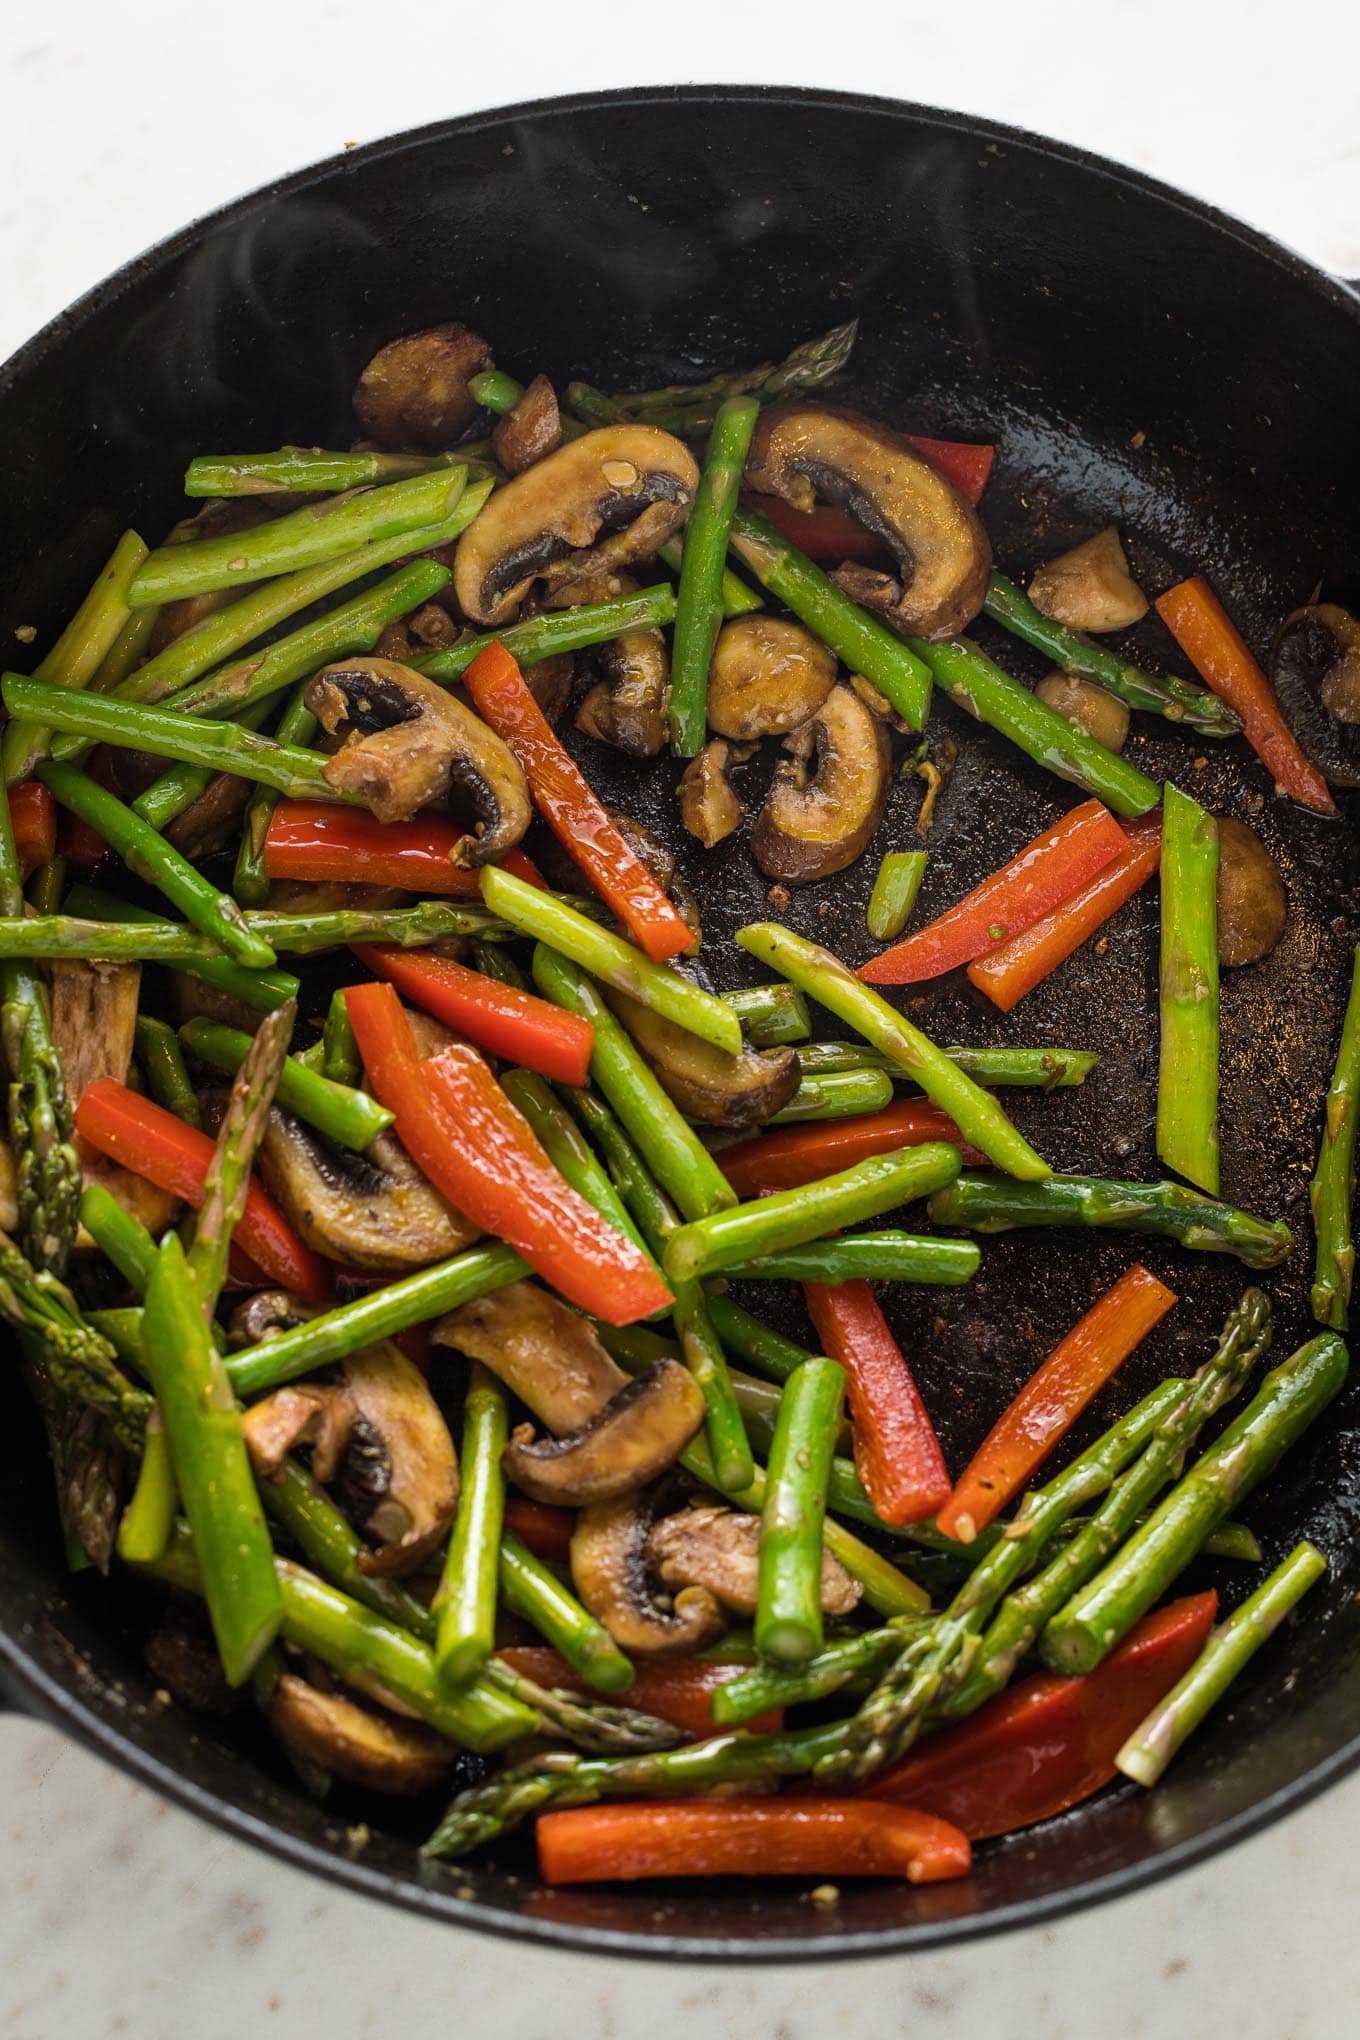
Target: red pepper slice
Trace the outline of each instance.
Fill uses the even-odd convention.
[[[8,794],[11,829],[21,874],[25,877],[40,864],[51,860],[56,850],[57,817],[56,804],[48,788],[36,780],[27,780],[10,788]]]
[[[549,1002],[444,957],[410,952],[391,946],[353,945],[353,952],[372,972],[393,984],[402,995],[490,1053],[575,1087],[586,1084],[595,1031],[590,1021],[553,1006]]]
[[[910,443],[974,506],[980,501],[994,462],[996,449],[993,444],[949,441],[911,434],[905,434]]]
[[[577,1517],[577,1511],[537,1502],[518,1494],[510,1494],[505,1498],[504,1525],[535,1555],[547,1561],[566,1564],[569,1560],[571,1539]],[[538,1678],[539,1673],[530,1671],[529,1675]]]
[[[951,1485],[938,1438],[910,1370],[867,1281],[856,1280],[838,1285],[804,1283],[805,1301],[822,1350],[846,1369],[856,1469],[880,1519],[896,1528],[918,1523],[934,1513],[948,1499]]]
[[[1128,849],[1128,837],[1106,808],[1095,799],[1080,804],[1034,839],[1004,867],[984,881],[948,912],[860,967],[857,977],[870,984],[906,984],[932,978],[986,955],[1044,917]]]
[[[1161,850],[1161,810],[1123,823],[1128,846],[1087,884],[1046,915],[992,953],[973,962],[967,970],[968,979],[1003,1011],[1008,1013],[1036,985],[1096,932],[1159,868]]]
[[[673,1724],[697,1741],[716,1734],[711,1711],[712,1694],[722,1685],[749,1669],[740,1663],[638,1661],[634,1681],[627,1691],[625,1704]],[[555,1650],[539,1646],[502,1648],[496,1653],[518,1672],[542,1685],[589,1693],[590,1687]],[[746,1732],[775,1733],[783,1726],[783,1710],[773,1710],[743,1723]],[[509,1501],[506,1522],[510,1525]]]
[[[212,1138],[109,1076],[95,1080],[82,1094],[75,1111],[75,1130],[91,1147],[196,1208],[202,1204],[205,1180],[214,1150]],[[234,1240],[272,1283],[286,1288],[310,1302],[324,1302],[330,1294],[330,1276],[323,1261],[305,1245],[264,1190],[252,1178]]]
[[[582,1807],[539,1816],[536,1826],[540,1875],[550,1884],[703,1876],[866,1876],[903,1878],[912,1883],[938,1882],[967,1875],[972,1863],[969,1842],[958,1829],[932,1815],[869,1800],[800,1797],[636,1802]]]
[[[721,1157],[723,1173],[740,1199],[749,1200],[765,1191],[797,1188],[875,1155],[908,1146],[946,1140],[959,1146],[966,1164],[974,1165],[984,1158],[963,1139],[953,1121],[928,1100],[912,1097],[872,1113],[781,1128],[723,1149]]]
[[[276,805],[265,840],[264,858],[266,877],[312,882],[363,883],[452,898],[481,901],[477,874],[450,863],[451,850],[467,835],[442,816],[428,812],[403,823],[382,823],[369,813],[320,801],[284,800]],[[506,869],[542,888],[543,877],[523,853],[512,850],[502,862]]]
[[[628,1324],[673,1301],[648,1259],[567,1184],[475,1049],[455,1044],[423,1062],[394,988],[382,982],[348,988],[345,1000],[363,1064],[376,1096],[394,1113],[396,1132],[418,1166],[452,1204],[483,1230],[506,1240],[568,1300],[616,1325]]]
[[[1246,738],[1271,773],[1278,790],[1317,812],[1335,814],[1335,803],[1324,778],[1303,753],[1284,718],[1268,680],[1204,576],[1196,575],[1166,591],[1154,601],[1159,615],[1206,684],[1240,714]]]
[[[952,1822],[973,1841],[1008,1833],[1051,1817],[1083,1801],[1116,1777],[1115,1755],[1140,1722],[1186,1672],[1203,1647],[1214,1621],[1218,1596],[1212,1591],[1181,1599],[1145,1617],[1095,1672],[1077,1678],[1041,1673],[1018,1682],[962,1722],[929,1736],[899,1764],[874,1779],[866,1789],[877,1799],[899,1800]]]
[[[524,769],[536,807],[578,865],[653,962],[663,962],[691,947],[693,933],[606,815],[605,810],[553,732],[525,682],[516,660],[497,642],[482,652],[466,671],[463,681],[481,717],[508,743]]]
[[[1129,1354],[1178,1301],[1178,1297],[1145,1267],[1135,1263],[1092,1307],[1056,1347],[989,1432],[936,1519],[942,1534],[970,1541],[1002,1510]]]

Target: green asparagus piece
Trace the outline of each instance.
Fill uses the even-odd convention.
[[[806,999],[796,987],[784,981],[726,992],[722,995],[724,1003],[737,1013],[747,1042],[756,1048],[807,1041],[811,1033],[811,1021]]]
[[[1316,1336],[1266,1376],[1256,1396],[1103,1569],[1070,1600],[1045,1630],[1039,1644],[1044,1661],[1057,1671],[1086,1672],[1097,1666],[1199,1551],[1205,1539],[1258,1484],[1340,1390],[1349,1366],[1345,1345],[1333,1333]]]
[[[725,372],[698,384],[679,384],[635,393],[615,395],[610,401],[615,414],[681,433],[704,429],[719,404],[731,397],[749,394],[766,403],[793,392],[819,387],[845,366],[857,336],[858,320],[848,321],[798,346],[779,364],[764,363],[750,370]]]
[[[883,1109],[893,1101],[893,1081],[886,1071],[861,1066],[805,1075],[792,1099],[766,1122],[771,1126],[861,1115]]]
[[[141,539],[131,531],[125,533],[65,630],[35,670],[34,679],[58,688],[79,690],[87,688],[129,619],[129,588],[149,552]],[[4,732],[0,761],[6,787],[30,776],[38,762],[48,755],[52,733],[41,720],[16,714]]]
[[[280,796],[273,788],[255,786],[246,808],[232,887],[233,894],[242,906],[260,908],[268,901],[270,884],[265,865],[266,842],[272,818]],[[320,725],[305,703],[307,680],[298,683],[272,733],[277,743],[305,748],[311,747]]]
[[[144,609],[129,613],[126,621],[88,683],[91,692],[114,693],[129,675],[145,661],[146,650],[159,618],[159,610]],[[59,743],[53,743],[52,754],[59,757],[64,755]]]
[[[902,1635],[894,1629],[876,1629],[839,1640],[801,1664],[758,1664],[715,1690],[709,1703],[715,1725],[722,1728],[737,1727],[765,1712],[815,1702],[879,1672],[889,1657],[902,1647]]]
[[[136,921],[123,902],[101,902],[101,919],[64,915],[0,920],[0,957],[166,962],[204,978],[207,963],[229,963],[212,937],[179,923],[168,922],[139,910]],[[405,948],[419,947],[461,936],[484,933],[500,926],[482,909],[427,899],[410,908],[341,910],[291,914],[252,910],[241,917],[247,934],[273,949],[309,955],[354,944],[389,943]],[[263,1010],[272,1010],[278,986],[297,986],[285,973],[240,973],[243,981],[253,975],[258,984],[248,1003]]]
[[[208,767],[179,763],[173,765],[131,803],[132,810],[161,835],[204,794],[218,775]],[[248,711],[240,717],[238,726],[245,730],[257,730],[267,718],[268,706],[264,704]]]
[[[1261,1564],[1263,1553],[1259,1538],[1245,1523],[1229,1521],[1223,1524],[1206,1539],[1202,1549],[1205,1556],[1251,1564]]]
[[[188,944],[188,952],[175,960],[178,967],[256,1010],[269,1011],[298,994],[299,979],[282,971],[258,972],[246,970],[221,954],[194,931],[165,923],[155,912],[98,892],[88,886],[75,886],[67,893],[65,928],[84,928],[94,938],[90,923],[106,933],[110,925],[130,930],[157,930],[154,940],[161,940],[167,932],[175,944]],[[78,954],[78,949],[67,949],[54,928],[51,955]]]
[[[117,1554],[128,1564],[148,1564],[160,1558],[169,1544],[179,1506],[179,1492],[171,1460],[168,1436],[158,1407],[148,1414],[142,1459],[134,1491],[121,1519],[117,1535]]]
[[[1014,743],[1024,754],[1059,777],[1102,799],[1115,813],[1127,817],[1147,812],[1158,804],[1161,790],[1149,777],[1053,709],[999,667],[965,637],[936,642],[912,638],[907,640],[958,706]]]
[[[941,1052],[974,1080],[992,1087],[1026,1087],[1046,1090],[1080,1085],[1099,1061],[1096,1053],[1069,1049],[981,1048],[948,1047]],[[826,1041],[799,1046],[800,1069],[805,1079],[866,1069],[884,1072],[906,1082],[906,1071],[891,1057],[863,1042]]]
[[[1010,1175],[1027,1180],[1042,1180],[1050,1168],[1008,1120],[994,1099],[870,986],[861,983],[835,956],[775,923],[754,923],[736,932],[737,944],[799,986],[896,1062],[956,1124],[964,1138]]]
[[[567,652],[610,640],[624,634],[667,625],[674,620],[675,598],[669,584],[659,583],[637,593],[594,604],[584,604],[531,618],[496,631],[475,636],[456,646],[417,657],[412,663],[428,677],[446,685],[458,680],[481,651],[493,643],[501,643],[521,665],[528,665]]]
[[[695,757],[707,737],[707,696],[709,668],[722,618],[721,582],[733,513],[760,405],[751,397],[730,397],[716,411],[701,475],[686,527],[672,650],[669,719],[672,749],[678,757]]]
[[[44,1381],[61,1398],[85,1404],[106,1418],[121,1446],[140,1456],[152,1400],[126,1378],[118,1365],[114,1348],[97,1326],[83,1316],[68,1288],[49,1270],[36,1268],[9,1236],[0,1231],[0,1316],[18,1331]]]
[[[1244,1667],[1327,1569],[1327,1558],[1312,1544],[1304,1539],[1241,1606],[1212,1632],[1198,1658],[1169,1694],[1159,1702],[1120,1749],[1115,1760],[1120,1772],[1147,1787],[1155,1785],[1178,1750],[1222,1697]]]
[[[155,1241],[140,1221],[127,1211],[104,1185],[94,1181],[85,1187],[80,1200],[80,1220],[98,1247],[139,1296],[144,1293],[155,1266],[158,1249]]]
[[[184,477],[184,493],[191,498],[220,498],[284,492],[341,492],[404,479],[460,463],[459,453],[415,454],[370,451],[346,453],[292,445],[259,455],[198,456],[190,462]]]
[[[925,874],[928,854],[923,851],[887,852],[881,861],[866,912],[867,931],[874,940],[889,941],[899,936],[907,925]]]
[[[363,1074],[362,1062],[343,990],[337,990],[333,994],[327,1013],[322,1040],[322,1069],[327,1080],[340,1087],[357,1088],[361,1082]]]
[[[1018,1184],[1000,1176],[965,1173],[929,1201],[929,1214],[933,1222],[961,1226],[980,1232],[997,1232],[1019,1227],[1064,1225],[1113,1229],[1166,1236],[1193,1250],[1232,1254],[1254,1269],[1271,1268],[1285,1259],[1292,1247],[1292,1233],[1282,1221],[1267,1221],[1169,1181],[1147,1184],[1056,1174],[1039,1184]]]
[[[1160,1048],[1157,1102],[1157,1152],[1163,1163],[1203,1191],[1216,1197],[1219,1187],[1218,1086],[1219,1047],[1219,1004],[1216,891],[1219,856],[1217,822],[1199,804],[1168,782],[1163,812],[1161,871]]]
[[[433,471],[357,494],[305,507],[247,531],[160,548],[149,555],[130,584],[129,604],[136,608],[235,587],[332,560],[366,542],[409,534],[448,518],[462,499],[468,470],[460,465]]]
[[[1043,615],[1012,581],[993,570],[984,604],[985,614],[1052,660],[1061,670],[1093,680],[1134,708],[1160,714],[1172,722],[1179,722],[1207,737],[1226,738],[1239,733],[1242,720],[1226,702],[1206,689],[1173,675],[1163,677],[1147,672],[1081,633]]]
[[[525,393],[524,386],[506,372],[493,368],[478,373],[469,379],[468,389],[477,404],[503,417],[512,411]]]
[[[286,1531],[310,1567],[367,1608],[432,1646],[436,1635],[436,1618],[430,1609],[398,1579],[364,1570],[363,1560],[371,1551],[313,1476],[294,1460],[286,1459],[278,1476],[260,1480],[259,1487],[265,1509]]]
[[[0,1037],[8,1079],[6,1098],[10,1146],[14,1157],[19,1230],[25,1250],[37,1266],[59,1274],[64,1270],[75,1238],[82,1172],[72,1141],[72,1106],[67,1094],[62,1063],[51,1034],[47,990],[38,971],[18,960],[0,960]],[[25,905],[7,798],[0,799],[0,913],[21,918]]]
[[[757,1256],[804,1245],[835,1229],[854,1224],[942,1187],[959,1172],[959,1151],[947,1143],[935,1142],[871,1157],[847,1169],[794,1190],[779,1192],[688,1223],[669,1237],[662,1257],[664,1270],[672,1282],[699,1279]]]
[[[285,1058],[277,1087],[277,1102],[340,1146],[362,1151],[393,1122],[393,1114],[364,1091],[335,1082],[301,1065],[296,1057]],[[240,1068],[250,1049],[252,1037],[243,1031],[205,1018],[195,1018],[181,1027],[179,1038],[194,1058],[230,1075]]]
[[[783,1280],[836,1284],[853,1280],[910,1282],[953,1287],[969,1281],[977,1272],[981,1255],[973,1243],[919,1236],[895,1230],[872,1233],[853,1234],[777,1251],[730,1266],[725,1272],[734,1280]]]
[[[461,1485],[458,1508],[435,1601],[438,1623],[435,1659],[437,1677],[455,1690],[466,1686],[483,1668],[493,1651],[499,1562],[506,1487],[501,1461],[509,1430],[506,1398],[497,1379],[478,1363],[472,1365],[465,1401],[460,1468]]]
[[[731,526],[733,548],[763,586],[821,638],[845,665],[877,687],[911,729],[923,729],[930,702],[931,668],[918,651],[844,593],[763,516],[738,505]]]
[[[270,1113],[296,1017],[296,1007],[291,1002],[264,1017],[237,1068],[205,1181],[203,1200],[197,1212],[188,1259],[188,1271],[202,1301],[205,1318],[210,1327],[226,1274],[231,1237],[244,1212],[254,1160],[267,1128]]]
[[[136,1049],[153,1099],[191,1126],[199,1129],[202,1123],[198,1103],[182,1054],[179,1037],[171,1026],[150,1016],[139,1014],[136,1021],[135,1035]]]
[[[594,387],[580,380],[572,380],[566,387],[564,394],[566,407],[579,419],[592,428],[618,423],[620,414],[610,400]]]
[[[755,1638],[761,1656],[778,1662],[803,1663],[817,1654],[823,1643],[821,1596],[822,1553],[827,1481],[835,1436],[841,1421],[846,1374],[836,1361],[816,1356],[796,1369],[783,1389],[767,1473],[761,1521]]]
[[[525,1069],[509,1069],[501,1074],[502,1089],[529,1123],[551,1161],[568,1182],[607,1221],[646,1252],[642,1236],[605,1170],[569,1115],[543,1078]]]
[[[725,565],[720,580],[720,603],[723,617],[728,620],[763,609],[762,598]],[[682,538],[678,535],[658,546],[657,555],[678,577],[683,563],[684,544]]]
[[[713,1292],[709,1297],[709,1309],[713,1324],[726,1349],[778,1383],[785,1383],[795,1368],[810,1356],[807,1350],[764,1325],[727,1295]]]
[[[611,1693],[625,1690],[635,1678],[633,1667],[614,1642],[608,1631],[580,1604],[546,1563],[536,1557],[511,1532],[502,1534],[498,1569],[499,1587],[507,1607],[530,1623],[572,1666],[591,1688]]]
[[[1311,1298],[1313,1318],[1337,1331],[1347,1330],[1355,1259],[1352,1223],[1354,1201],[1357,1112],[1360,1108],[1360,945],[1354,956],[1350,993],[1343,1020],[1335,1065],[1326,1098],[1324,1124],[1311,1191],[1311,1207],[1316,1243],[1316,1263]]]

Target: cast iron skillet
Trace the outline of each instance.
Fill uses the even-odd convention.
[[[1000,443],[985,510],[999,558],[1014,572],[1116,517],[1146,584],[1208,569],[1256,645],[1318,584],[1351,601],[1360,534],[1353,480],[1360,433],[1360,303],[1349,289],[1231,220],[1129,171],[1007,129],[881,100],[758,88],[685,88],[585,97],[468,117],[350,153],[234,204],[126,268],[41,334],[0,375],[0,642],[28,622],[46,639],[127,521],[154,539],[180,511],[174,477],[192,452],[345,440],[354,375],[378,342],[454,315],[488,333],[506,367],[636,386],[773,354],[855,311],[863,318],[851,393],[903,426]],[[250,1723],[205,1723],[156,1705],[139,1653],[148,1607],[138,1588],[65,1574],[38,1435],[12,1416],[0,1500],[0,1687],[188,1807],[324,1876],[438,1918],[573,1947],[661,1956],[783,1959],[904,1950],[1041,1920],[1199,1859],[1314,1794],[1360,1758],[1359,1391],[1351,1391],[1248,1510],[1274,1558],[1305,1530],[1333,1556],[1333,1573],[1150,1798],[1126,1789],[980,1853],[971,1880],[930,1890],[848,1885],[834,1911],[814,1909],[798,1889],[729,1887],[544,1892],[524,1843],[453,1868],[419,1868],[409,1826],[383,1802],[307,1803]],[[1243,748],[1200,752],[1141,717],[1132,755],[1259,827],[1286,869],[1290,934],[1268,963],[1227,979],[1224,1000],[1224,1194],[1299,1220],[1350,946],[1358,935],[1351,820],[1329,826],[1283,807]],[[1056,1166],[1152,1175],[1155,888],[1122,915],[1105,953],[1071,962],[1003,1024],[952,982],[918,1002],[936,1039],[1055,1041],[1101,1049],[1106,1060],[1084,1091],[1015,1099],[1019,1118]],[[1128,1240],[1029,1235],[987,1245],[982,1276],[969,1290],[895,1301],[892,1313],[956,1464],[1059,1333],[1135,1254]],[[961,737],[961,763],[935,829],[925,912],[956,896],[1072,800],[944,705],[934,724]],[[1186,1258],[1149,1241],[1136,1250],[1185,1296],[1118,1385],[1117,1407],[1200,1354],[1245,1277],[1235,1262]],[[769,909],[743,844],[688,859],[714,954],[731,926]],[[872,856],[839,880],[797,896],[788,917],[859,959]],[[610,795],[675,836],[669,764],[646,776],[595,748],[591,773]],[[1307,1244],[1270,1285],[1284,1352],[1306,1332]],[[919,794],[909,781],[894,796],[887,841],[909,832]],[[1170,652],[1153,623],[1143,647],[1154,664]],[[356,1850],[345,1828],[362,1816],[373,1834]],[[1041,670],[1008,646],[1014,671]]]

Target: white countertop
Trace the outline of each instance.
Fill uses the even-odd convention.
[[[200,211],[341,146],[463,110],[556,92],[693,77],[854,87],[969,110],[1081,142],[1212,198],[1343,274],[1360,275],[1360,138],[1351,10],[1322,0],[1238,0],[1102,0],[1100,5],[984,0],[938,12],[898,0],[861,0],[852,12],[801,17],[710,0],[654,11],[583,0],[564,11],[526,0],[480,24],[480,10],[401,0],[361,9],[350,0],[233,0],[229,8],[186,8],[181,0],[67,0],[8,18],[0,50],[0,358],[104,273]],[[909,2030],[927,2040],[1134,2040],[1170,2029],[1218,2040],[1354,2040],[1360,1996],[1360,1945],[1352,1880],[1360,1778],[1205,1869],[1055,1927],[927,1957],[792,1970],[672,1969],[544,1953],[431,1925],[315,1883],[174,1810],[43,1728],[0,1717],[0,2033],[21,2040],[204,2040],[261,2034],[383,2040],[400,2031],[520,2039],[647,2032],[663,2040],[875,2040]]]

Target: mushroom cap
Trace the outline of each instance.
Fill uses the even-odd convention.
[[[726,1623],[718,1601],[706,1587],[689,1587],[676,1594],[669,1610],[656,1605],[647,1582],[646,1547],[655,1497],[636,1492],[582,1509],[571,1539],[572,1580],[581,1599],[624,1651],[640,1656],[669,1657],[690,1655],[720,1635]]]
[[[383,448],[437,451],[451,447],[465,432],[479,409],[467,386],[472,376],[492,366],[492,350],[483,338],[459,322],[446,322],[396,338],[379,349],[361,372],[352,401],[363,432]]]
[[[892,785],[890,741],[880,723],[849,686],[837,685],[815,716],[783,742],[788,758],[782,761],[752,834],[752,852],[765,875],[788,884],[811,882],[841,872],[861,854],[879,826]]]
[[[739,741],[789,733],[818,712],[836,682],[836,656],[799,622],[755,613],[726,623],[719,631],[710,668],[708,695],[708,726],[719,735]]]

